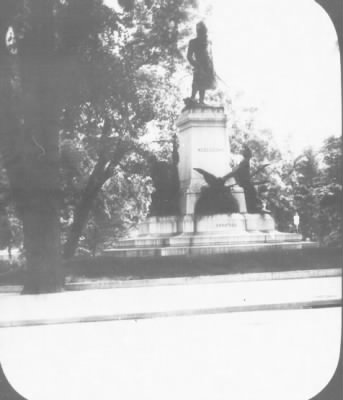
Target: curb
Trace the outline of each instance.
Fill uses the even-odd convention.
[[[330,268],[332,269],[308,270],[284,271],[272,272],[250,273],[208,276],[186,277],[167,278],[120,280],[114,280],[110,279],[79,282],[68,282],[65,289],[69,291],[84,290],[111,289],[114,288],[126,288],[148,286],[165,286],[178,285],[216,283],[243,282],[273,280],[298,279],[330,277],[342,276],[342,269],[338,268]]]
[[[216,283],[261,281],[272,280],[300,279],[311,278],[331,277],[342,276],[342,268],[331,268],[329,269],[304,270],[269,272],[251,273],[245,273],[218,275],[207,275],[192,277],[158,278],[144,279],[104,279],[84,281],[68,282],[68,277],[65,287],[65,291],[97,290],[100,289],[126,288],[150,286],[165,286],[178,285]],[[22,285],[9,285],[5,286],[0,286],[0,295],[20,294],[22,290]]]
[[[329,300],[316,300],[304,302],[245,305],[197,309],[193,309],[153,312],[146,312],[103,315],[94,315],[81,317],[38,319],[0,322],[0,328],[12,328],[38,326],[55,325],[61,325],[87,323],[107,322],[132,321],[151,319],[169,318],[174,317],[186,317],[210,315],[263,311],[274,311],[299,310],[323,308],[334,307],[341,307],[342,303],[341,299],[333,299]]]

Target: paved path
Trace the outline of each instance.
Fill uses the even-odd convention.
[[[117,286],[104,290],[99,289],[39,295],[18,296],[14,295],[0,295],[0,327],[100,321],[127,319],[135,319],[200,314],[226,313],[236,311],[249,311],[263,309],[298,308],[340,305],[341,299],[341,270],[323,270],[322,274],[318,271],[307,271],[302,276],[300,272],[279,274],[273,279],[260,279],[259,274],[245,274],[244,278],[228,276],[201,277],[195,278],[180,278],[146,281],[122,282],[123,288],[117,281]],[[87,287],[99,285],[93,283]]]
[[[220,400],[232,399],[237,400],[299,400],[309,399],[326,386],[334,372],[338,361],[340,346],[341,308],[312,309],[279,310],[246,312],[137,320],[113,321],[79,324],[50,325],[0,329],[0,348],[1,360],[6,376],[14,388],[28,400],[102,400],[109,399],[132,400],[173,400],[177,399]]]
[[[341,275],[324,276],[286,279],[234,281],[221,277],[203,278],[186,283],[168,281],[163,285],[120,287],[103,290],[97,289],[36,296],[0,295],[0,359],[7,377],[15,389],[29,400],[105,399],[109,398],[151,400],[195,399],[200,400],[309,399],[325,386],[334,372],[339,357],[341,321]]]

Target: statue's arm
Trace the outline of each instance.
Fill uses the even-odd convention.
[[[187,54],[187,58],[190,64],[194,67],[196,67],[197,64],[194,55],[195,51],[194,50],[194,46],[193,41],[190,41],[189,44]]]

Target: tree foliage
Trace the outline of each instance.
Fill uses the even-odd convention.
[[[82,233],[91,243],[99,227],[113,231],[115,236],[119,231],[127,229],[147,214],[152,190],[149,161],[153,150],[155,161],[170,161],[175,118],[180,110],[180,92],[174,79],[178,72],[182,47],[189,33],[189,9],[195,6],[195,0],[119,0],[120,9],[110,9],[100,0],[3,0],[0,4],[0,133],[1,163],[7,177],[0,184],[0,191],[8,192],[8,207],[15,207],[22,224],[28,273],[24,290],[34,292],[54,290],[63,287],[62,260],[62,243],[65,242],[64,255],[68,258],[74,254]],[[233,116],[234,133],[231,145],[233,152],[238,153],[243,143],[249,144],[255,156],[254,170],[263,162],[270,162],[273,169],[266,171],[271,184],[260,188],[267,196],[281,226],[286,226],[294,210],[300,210],[304,231],[325,237],[341,235],[337,222],[342,214],[337,202],[342,196],[341,176],[338,167],[341,162],[338,141],[333,138],[327,141],[321,154],[322,158],[306,153],[302,162],[284,161],[273,142],[271,132],[254,127],[253,110],[248,110],[245,116]],[[147,144],[150,130],[156,131],[158,151]],[[63,221],[61,243],[61,216]]]
[[[326,139],[321,149],[316,152],[310,147],[306,149],[296,157],[292,154],[280,151],[274,141],[272,132],[259,128],[256,124],[256,114],[258,110],[254,108],[246,108],[242,110],[232,110],[232,134],[230,138],[231,148],[234,156],[240,153],[244,145],[248,145],[253,152],[252,169],[252,174],[259,170],[259,165],[270,164],[255,176],[253,180],[262,183],[258,188],[260,196],[265,200],[275,219],[279,230],[284,231],[294,230],[293,219],[296,212],[300,215],[300,230],[304,237],[319,241],[325,245],[340,245],[342,240],[342,165],[341,138],[333,137]]]
[[[325,244],[332,245],[342,245],[342,207],[343,203],[342,192],[342,137],[329,137],[325,142],[321,151],[323,166],[320,183],[316,189],[316,195],[318,196],[320,208],[319,221],[320,226],[319,235]]]
[[[193,5],[192,0],[120,1],[121,10],[113,10],[105,6],[101,0],[6,0],[0,3],[0,61],[1,65],[0,94],[1,148],[13,198],[23,224],[28,273],[27,291],[39,291],[54,290],[64,284],[61,272],[60,215],[61,203],[75,208],[65,251],[66,257],[73,254],[91,208],[102,188],[120,167],[125,180],[125,169],[138,168],[141,151],[139,140],[147,123],[156,117],[156,104],[160,104],[161,96],[159,86],[174,69],[179,55],[178,40],[185,34],[184,23],[187,18],[187,9]],[[62,140],[62,159],[75,174],[68,183],[60,181],[60,140]],[[73,204],[64,198],[65,189],[72,184],[80,187],[74,198],[80,201]],[[79,169],[71,160],[72,153],[81,157]],[[82,171],[86,172],[82,178],[76,174]]]
[[[122,205],[129,205],[132,198],[140,199],[141,203],[131,212],[131,223],[127,220],[125,224],[120,223],[119,215],[125,216],[125,206],[117,217],[111,219],[117,222],[112,231],[118,233],[118,226],[125,227],[143,218],[147,214],[141,211],[147,209],[152,188],[147,183],[148,168],[146,162],[149,157],[149,150],[144,138],[149,132],[149,123],[154,122],[154,128],[162,142],[170,142],[173,133],[170,129],[176,116],[177,102],[180,102],[173,78],[174,66],[181,60],[176,40],[183,36],[179,29],[182,19],[187,17],[185,10],[181,12],[176,9],[170,12],[170,2],[155,2],[147,8],[146,3],[140,2],[129,14],[119,20],[119,30],[107,37],[103,45],[108,52],[107,57],[101,65],[106,71],[101,73],[98,90],[99,94],[98,100],[85,103],[81,106],[82,113],[75,118],[75,109],[65,110],[66,118],[64,122],[68,125],[72,119],[72,130],[67,127],[61,131],[66,147],[65,152],[67,161],[68,145],[75,148],[81,145],[84,167],[74,168],[74,172],[83,171],[81,179],[86,182],[78,193],[79,201],[74,204],[74,215],[65,247],[64,257],[68,258],[74,254],[79,236],[84,228],[98,194],[103,191],[105,183],[109,180],[119,179],[128,181],[136,174],[141,176],[141,180],[132,185],[132,190],[126,191],[128,197],[123,197]],[[108,184],[105,191],[112,190],[115,186]],[[99,197],[109,202],[109,195]],[[181,6],[181,2],[175,2],[174,6]],[[116,199],[116,193],[112,192],[111,197]],[[169,147],[162,144],[161,148]],[[80,110],[78,106],[76,113]]]

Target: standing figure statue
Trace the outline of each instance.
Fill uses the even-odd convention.
[[[193,39],[189,42],[187,57],[188,60],[194,69],[191,98],[185,100],[186,105],[192,105],[197,103],[195,99],[198,92],[199,92],[199,102],[202,106],[204,103],[205,91],[209,89],[214,89],[216,85],[215,75],[212,58],[210,41],[208,41],[207,34],[207,29],[204,22],[199,22],[196,26],[197,37]]]
[[[249,147],[245,146],[242,153],[243,159],[235,169],[230,173],[225,176],[226,180],[232,177],[235,178],[236,183],[243,188],[246,202],[246,205],[248,213],[270,213],[270,211],[266,209],[260,198],[258,197],[257,192],[254,185],[258,183],[253,182],[251,178],[250,167],[250,160],[252,156],[252,153]],[[259,170],[263,169],[270,164],[264,164]]]

